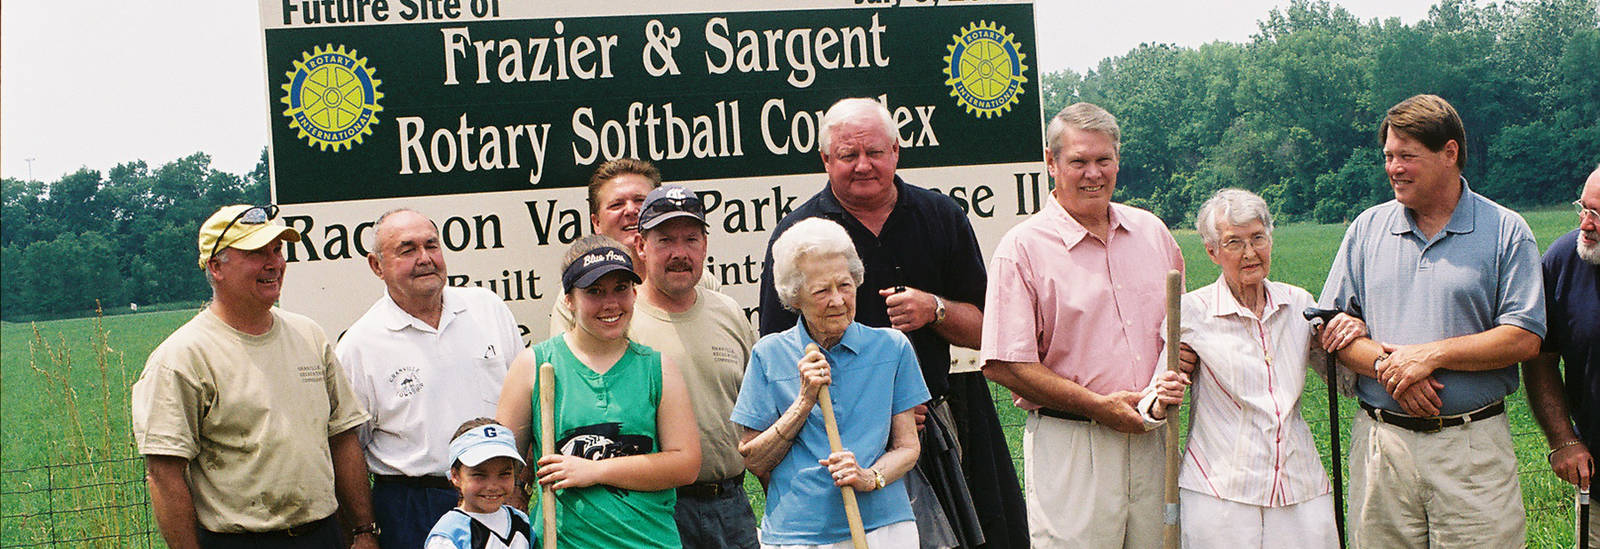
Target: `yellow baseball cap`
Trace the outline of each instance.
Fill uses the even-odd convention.
[[[198,239],[199,265],[203,270],[208,260],[223,248],[233,248],[243,250],[254,250],[266,245],[281,235],[285,241],[298,242],[302,238],[295,229],[273,222],[279,212],[276,205],[255,206],[241,204],[223,207],[209,217],[201,226]]]

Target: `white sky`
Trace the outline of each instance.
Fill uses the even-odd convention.
[[[32,177],[49,182],[82,166],[105,170],[121,162],[144,159],[153,167],[200,150],[212,155],[214,168],[240,174],[252,169],[268,139],[268,116],[257,1],[248,0],[16,0],[0,4],[0,176],[21,178]],[[1191,47],[1217,40],[1239,42],[1247,40],[1271,8],[1289,4],[1288,0],[1035,0],[1040,74],[1070,68],[1083,72],[1142,43],[1169,43]],[[1398,17],[1408,25],[1426,16],[1430,2],[1423,0],[1335,0],[1360,19]]]

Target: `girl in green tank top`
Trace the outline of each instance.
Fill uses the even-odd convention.
[[[673,516],[676,487],[694,482],[700,460],[697,427],[681,377],[672,363],[664,362],[660,354],[627,338],[638,277],[632,270],[631,259],[614,240],[598,235],[580,239],[567,253],[563,275],[563,305],[574,313],[573,328],[521,352],[507,375],[496,417],[516,433],[519,446],[534,466],[538,484],[556,489],[558,545],[564,549],[681,546]],[[537,456],[541,441],[534,419],[539,417],[537,366],[545,362],[554,365],[555,455]],[[539,537],[545,536],[537,496],[528,506]]]

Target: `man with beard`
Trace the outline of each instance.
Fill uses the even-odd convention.
[[[1523,373],[1531,408],[1544,433],[1551,450],[1547,457],[1552,469],[1560,478],[1585,490],[1589,489],[1594,467],[1591,450],[1600,438],[1600,165],[1589,176],[1575,205],[1579,216],[1578,228],[1558,238],[1546,251],[1542,259],[1549,327],[1540,355],[1524,364]],[[1600,529],[1591,529],[1587,547],[1600,545]],[[1557,367],[1558,361],[1565,361],[1564,388],[1562,375]],[[1590,507],[1590,518],[1597,516],[1596,509]]]
[[[372,272],[385,283],[385,294],[347,330],[336,349],[356,393],[373,417],[359,429],[367,466],[373,477],[372,499],[383,548],[420,548],[433,524],[457,504],[457,493],[445,475],[450,468],[449,445],[457,425],[473,418],[493,416],[506,372],[523,344],[520,331],[507,306],[497,295],[480,287],[449,287],[438,228],[430,219],[411,209],[397,209],[381,215],[374,224],[376,247],[367,257]]]

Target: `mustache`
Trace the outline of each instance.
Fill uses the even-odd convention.
[[[694,263],[686,259],[676,259],[676,258],[668,261],[666,265],[666,271],[688,271],[694,269]]]

